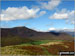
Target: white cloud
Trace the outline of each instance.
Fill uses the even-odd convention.
[[[45,12],[47,11],[40,11],[39,15],[36,16],[39,17],[47,13]]]
[[[67,23],[68,22],[74,24],[75,24],[75,16],[74,15],[75,11],[74,10],[70,11],[65,9],[61,9],[63,10],[56,12],[48,18],[51,19],[65,19]]]
[[[72,23],[73,24],[75,24],[75,11],[74,10],[69,13],[68,21]]]
[[[37,14],[40,10],[39,8],[33,9],[35,8],[30,9],[25,6],[23,7],[18,7],[20,8],[16,7],[9,7],[5,10],[2,10],[1,16],[1,20],[10,21],[8,20],[13,20],[22,19],[26,19],[35,18]],[[41,14],[44,14],[46,12],[41,12]]]
[[[50,19],[64,19],[68,18],[68,14],[66,13],[54,13],[54,15],[50,16]]]
[[[61,11],[56,12],[51,16],[48,18],[53,19],[67,19],[68,17],[68,11],[66,9],[62,9]]]
[[[42,11],[41,10],[40,15],[42,15],[46,14],[46,11]]]
[[[55,8],[60,4],[61,0],[52,0],[47,3],[45,2],[41,3],[42,4],[42,8],[44,8],[50,10],[51,10]]]
[[[58,28],[50,27],[47,32],[54,31],[58,31],[56,32],[60,31],[64,31],[62,32],[69,31],[71,32],[72,31],[73,33],[74,29],[71,29],[66,27],[62,28]]]
[[[56,28],[52,27],[47,30],[49,31],[56,30]]]

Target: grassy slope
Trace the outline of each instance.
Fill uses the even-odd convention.
[[[1,50],[1,54],[5,54],[10,55],[8,54],[15,55],[13,54],[18,55],[57,55],[58,52],[62,50],[65,51],[73,51],[74,49],[73,45],[75,44],[72,42],[67,42],[60,40],[52,40],[54,41],[48,40],[40,40],[38,41],[37,41],[26,43],[19,45],[15,45],[2,47],[1,48],[2,52]],[[60,44],[56,44],[50,45],[51,44],[47,45],[40,45],[43,44],[52,43],[53,42],[60,42]],[[61,44],[62,41],[63,44]],[[53,51],[54,51],[54,52],[53,53]]]

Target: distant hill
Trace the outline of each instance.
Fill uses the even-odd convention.
[[[75,37],[75,31],[67,30],[62,30],[56,31],[58,30],[53,30],[49,32],[58,33],[62,33],[63,32],[72,36],[73,37]]]
[[[65,32],[67,33],[74,37],[75,37],[75,32]]]
[[[1,28],[1,46],[14,45],[23,43],[30,42],[38,40],[62,40],[73,41],[74,40],[71,35],[67,34],[63,32],[61,33],[56,33],[58,34],[51,32],[38,32],[33,30],[26,27],[16,27],[12,28]]]

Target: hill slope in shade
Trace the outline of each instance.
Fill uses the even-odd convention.
[[[63,33],[59,33],[57,36],[55,33],[49,32],[38,32],[33,30],[26,27],[16,27],[14,28],[1,28],[1,38],[2,42],[1,40],[1,46],[14,45],[23,43],[30,42],[38,40],[64,40],[65,42],[65,40],[69,41],[73,41],[75,39],[71,38],[73,37],[67,34],[62,32]]]
[[[63,32],[68,34],[72,36],[73,38],[75,36],[75,32],[72,28],[72,30],[70,29],[66,30],[68,29],[64,30],[53,30],[49,32],[56,33],[57,34],[58,33],[62,33]]]

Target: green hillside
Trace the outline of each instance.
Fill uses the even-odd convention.
[[[60,50],[61,51],[74,51],[74,42],[71,42],[59,40],[52,40],[54,41],[46,40],[38,40],[40,41],[35,41],[31,43],[32,42],[26,43],[25,43],[18,45],[13,45],[9,46],[1,47],[1,54],[4,55],[60,55],[58,54]]]

